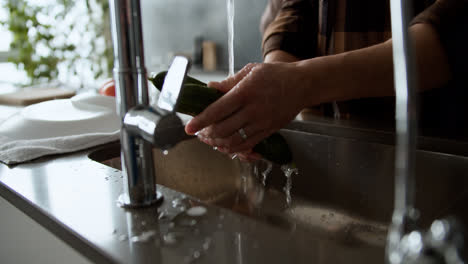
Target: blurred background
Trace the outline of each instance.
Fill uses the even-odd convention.
[[[108,11],[108,0],[0,0],[0,87],[4,87],[8,84],[28,86],[53,82],[67,83],[76,87],[96,86],[101,81],[111,77],[113,64],[113,60]],[[192,56],[199,56],[204,42],[214,43],[216,67],[210,71],[226,76],[228,68],[228,58],[227,39],[228,41],[226,2],[221,0],[141,0],[142,14],[147,71],[158,71],[167,67],[174,55],[181,54]],[[268,0],[235,0],[234,44],[235,64],[236,70],[248,63],[261,61],[261,38],[259,30],[259,21]],[[197,66],[194,71],[203,71],[203,61]]]

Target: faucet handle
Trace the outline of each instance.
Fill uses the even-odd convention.
[[[171,65],[165,78],[157,104],[159,108],[172,112],[173,112],[176,107],[180,93],[183,87],[184,81],[188,71],[191,65],[189,58],[182,56],[176,56],[173,60]]]

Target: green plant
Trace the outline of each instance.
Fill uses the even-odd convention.
[[[10,46],[15,55],[10,57],[9,61],[15,64],[19,70],[25,70],[31,84],[51,81],[61,76],[64,81],[74,77],[77,79],[106,77],[110,76],[112,65],[112,46],[109,27],[108,0],[84,0],[80,1],[66,0],[44,1],[40,5],[35,5],[26,0],[6,0],[3,6],[9,14],[8,18],[1,22],[14,35]]]

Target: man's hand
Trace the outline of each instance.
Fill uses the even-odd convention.
[[[297,71],[294,64],[281,63],[265,64],[250,64],[243,68],[240,72],[220,83],[210,83],[209,85],[226,93],[223,97],[212,104],[187,124],[186,131],[189,135],[201,131],[198,135],[201,140],[210,145],[218,147],[220,151],[229,153],[248,152],[259,142],[291,121],[305,105],[302,92],[304,88],[300,84],[301,78],[294,78]],[[239,132],[240,128],[246,133],[245,139]]]

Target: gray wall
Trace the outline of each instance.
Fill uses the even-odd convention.
[[[149,70],[154,70],[168,65],[172,54],[181,52],[192,54],[195,36],[201,36],[206,40],[212,40],[217,43],[218,69],[227,71],[228,65],[227,36],[227,16],[225,0],[142,0],[142,14],[144,41],[146,58],[146,64]],[[259,21],[268,0],[235,0],[235,36],[234,40],[235,68],[239,69],[249,62],[258,62],[262,61],[261,50],[261,38],[259,30]]]

